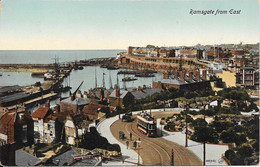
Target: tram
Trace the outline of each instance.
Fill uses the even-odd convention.
[[[150,137],[155,137],[156,135],[156,119],[146,112],[142,112],[141,114],[137,116],[137,129],[142,133]]]

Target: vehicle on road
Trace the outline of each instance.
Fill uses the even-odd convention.
[[[133,121],[132,114],[133,113],[125,113],[122,117],[122,122],[126,121],[127,122],[132,122]]]
[[[148,112],[141,112],[143,113],[139,113],[141,114],[137,116],[137,129],[142,133],[150,137],[155,137],[156,135],[156,120],[152,115],[147,113]]]

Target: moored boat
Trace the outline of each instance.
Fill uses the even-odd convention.
[[[126,77],[121,80],[123,81],[133,81],[138,79],[136,78],[130,77]]]

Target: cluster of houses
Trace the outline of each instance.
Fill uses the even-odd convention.
[[[132,64],[135,66],[139,66],[157,70],[163,69],[168,70],[176,64],[181,63],[198,66],[201,68],[208,68],[213,70],[213,73],[221,72],[223,70],[227,70],[231,72],[236,73],[237,86],[240,86],[251,89],[259,89],[259,48],[254,47],[257,45],[241,45],[230,45],[206,46],[182,47],[156,47],[152,45],[148,45],[145,47],[128,47],[128,51],[127,54],[122,54],[121,59],[119,59],[119,64]],[[139,60],[132,59],[131,55],[135,57]],[[127,58],[125,55],[131,56]]]
[[[129,107],[139,100],[151,96],[155,93],[162,90],[159,88],[149,88],[145,86],[136,88],[120,89],[116,85],[114,89],[108,89],[100,88],[89,90],[88,95],[85,91],[83,94],[78,90],[76,94],[62,100],[54,108],[50,108],[50,104],[48,102],[42,107],[37,108],[30,116],[25,108],[20,107],[10,111],[5,112],[0,119],[0,145],[4,145],[8,143],[55,143],[61,141],[68,143],[66,144],[75,145],[76,143],[76,139],[84,134],[88,129],[89,124],[94,121],[98,122],[100,120],[105,118],[118,107],[124,108]]]

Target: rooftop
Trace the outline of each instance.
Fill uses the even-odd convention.
[[[15,164],[18,166],[32,166],[41,160],[36,157],[20,149],[18,150],[16,150],[15,153]]]
[[[48,116],[48,114],[50,114],[49,110],[50,112],[50,108],[48,107],[39,107],[34,113],[33,112],[31,116],[34,118],[44,119],[44,118]]]
[[[91,101],[91,99],[86,98],[82,98],[74,97],[76,98],[72,101],[71,102],[71,98],[69,97],[65,99],[60,102],[68,103],[74,105],[79,105],[77,106],[85,105],[89,104]]]
[[[20,92],[18,93],[17,93],[1,97],[0,98],[0,103],[5,103],[21,99],[22,98],[28,97],[30,95],[25,93],[26,92]]]

